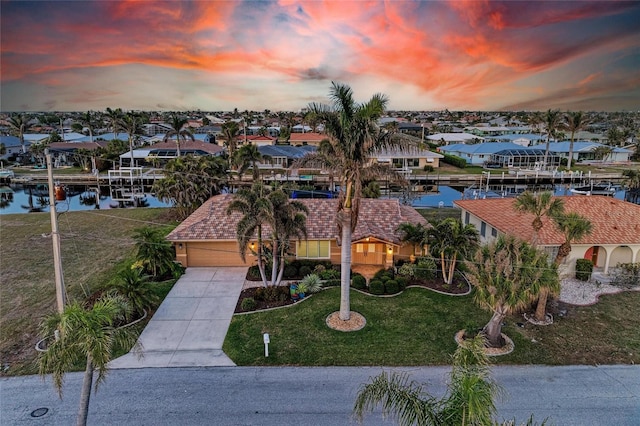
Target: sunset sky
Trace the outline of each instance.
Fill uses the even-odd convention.
[[[5,111],[81,111],[113,108],[153,110],[299,110],[314,101],[325,101],[332,80],[350,84],[362,102],[378,91],[390,96],[390,110],[544,110],[551,108],[578,110],[640,110],[640,1],[579,2],[489,1],[296,1],[292,0],[270,1],[1,1],[0,110]]]

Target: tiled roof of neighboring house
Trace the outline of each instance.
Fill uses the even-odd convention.
[[[75,151],[79,149],[84,149],[92,151],[105,146],[109,143],[106,141],[95,141],[93,142],[57,142],[49,144],[49,149],[52,151],[64,151],[66,152]]]
[[[320,142],[325,139],[328,139],[328,136],[323,134],[311,132],[305,133],[291,133],[289,139],[289,143],[292,144],[299,142],[299,143],[304,142]]]
[[[172,241],[188,241],[201,240],[205,241],[224,240],[236,240],[236,225],[242,216],[240,213],[226,214],[227,207],[234,197],[230,193],[212,197],[170,233],[167,238]],[[426,220],[414,209],[408,206],[401,205],[397,200],[386,200],[362,199],[360,203],[360,212],[357,226],[352,236],[353,242],[368,237],[374,237],[392,243],[399,244],[401,235],[396,230],[401,223],[409,222],[427,224]],[[337,199],[298,199],[310,209],[307,218],[307,239],[335,239],[339,236],[336,224]],[[263,229],[263,235],[268,235],[268,229]]]
[[[576,196],[558,197],[564,202],[565,212],[575,212],[587,218],[593,225],[593,233],[574,243],[599,245],[606,244],[640,244],[640,205],[635,204],[609,197],[601,196]],[[502,233],[509,234],[530,242],[533,236],[532,222],[534,218],[533,214],[516,212],[513,207],[515,200],[510,197],[500,199],[466,200],[453,201],[456,205],[476,216]],[[538,237],[538,245],[559,245],[564,242],[564,237],[555,227],[551,220],[545,216],[543,220],[543,227]]]

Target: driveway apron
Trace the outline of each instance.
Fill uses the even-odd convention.
[[[138,341],[142,346],[141,357],[132,352],[114,360],[109,364],[109,368],[181,367],[198,366],[236,366],[222,351],[222,345],[246,277],[247,267],[232,267],[198,268],[190,267],[176,283],[142,332]]]

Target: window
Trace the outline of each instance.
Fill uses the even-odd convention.
[[[469,224],[470,222],[470,214],[469,212],[465,212],[465,225]]]
[[[482,237],[485,237],[486,235],[486,224],[483,220],[483,222],[481,222],[481,228],[480,233]]]
[[[491,236],[493,237],[497,237],[497,232],[496,228],[493,228],[492,226],[491,232]]]
[[[296,258],[329,258],[330,256],[329,250],[330,246],[330,242],[327,240],[310,240],[306,241],[301,241],[297,242]]]

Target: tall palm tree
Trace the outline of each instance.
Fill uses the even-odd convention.
[[[569,131],[571,135],[570,139],[569,154],[567,166],[567,170],[570,170],[571,168],[573,157],[573,153],[575,134],[584,129],[588,125],[589,121],[586,117],[582,111],[567,112],[564,117],[564,124],[565,128]]]
[[[238,175],[240,179],[250,166],[252,170],[253,181],[258,181],[260,178],[260,170],[258,164],[259,162],[268,160],[272,157],[261,154],[257,146],[252,144],[241,146],[235,153],[234,163],[238,168]]]
[[[595,159],[600,160],[604,162],[611,155],[613,151],[613,147],[605,145],[595,147],[592,151],[594,155]]]
[[[91,111],[87,111],[86,113],[82,114],[79,121],[80,121],[81,125],[82,125],[88,129],[90,138],[90,142],[94,143],[93,142],[93,133],[95,126],[96,122],[95,117],[95,112]]]
[[[237,138],[239,130],[239,126],[238,122],[234,121],[229,121],[222,124],[222,132],[228,152],[229,164],[230,168],[234,166],[233,161],[237,147]]]
[[[86,363],[76,424],[86,426],[93,379],[94,369],[98,372],[95,389],[105,380],[109,363],[116,348],[134,345],[137,335],[131,327],[118,327],[119,322],[124,321],[131,308],[123,297],[110,295],[96,301],[93,306],[87,309],[77,302],[67,305],[62,313],[55,313],[45,318],[41,325],[41,331],[48,341],[47,349],[38,358],[39,372],[42,376],[52,373],[54,385],[62,398],[62,387],[65,374],[81,362]]]
[[[552,192],[548,191],[537,194],[529,191],[525,191],[515,199],[514,205],[514,209],[518,211],[533,214],[534,218],[532,222],[532,226],[534,233],[531,243],[536,246],[540,230],[543,228],[542,218],[545,216],[550,217],[554,217],[563,213],[564,209],[564,203],[559,199],[554,197]]]
[[[232,201],[227,208],[227,216],[237,212],[243,215],[237,224],[236,232],[238,241],[241,259],[246,262],[246,253],[250,242],[254,237],[257,238],[257,244],[256,257],[258,266],[264,286],[268,286],[265,270],[264,262],[263,237],[262,227],[267,223],[267,215],[269,214],[270,208],[268,197],[270,190],[260,182],[255,181],[251,188],[241,188],[236,192]]]
[[[543,120],[547,134],[545,153],[543,159],[543,167],[546,168],[548,155],[549,154],[550,140],[552,136],[561,123],[561,115],[559,110],[553,110],[549,109],[543,116]]]
[[[480,335],[474,339],[466,341],[457,348],[453,356],[453,363],[447,386],[447,392],[441,399],[431,395],[424,390],[424,385],[409,380],[409,376],[403,373],[382,373],[360,388],[354,407],[356,418],[361,422],[365,413],[373,411],[377,406],[381,405],[383,416],[392,416],[399,426],[456,425],[493,425],[493,417],[497,411],[494,400],[502,391],[498,384],[491,378],[489,361],[484,351],[484,343]]]
[[[130,167],[135,167],[134,158],[134,145],[137,138],[142,132],[143,116],[135,111],[130,111],[123,114],[118,122],[118,128],[125,131],[128,135],[128,141],[130,153]]]
[[[171,128],[165,135],[163,141],[166,142],[170,140],[174,135],[175,137],[177,149],[176,156],[179,157],[181,156],[180,147],[180,141],[182,140],[186,142],[187,138],[195,142],[195,139],[192,133],[186,127],[188,123],[188,119],[185,117],[181,117],[177,115],[172,115],[169,124]]]
[[[536,288],[531,285],[556,284],[543,282],[546,279],[553,279],[552,275],[543,273],[548,269],[546,254],[537,250],[526,242],[520,241],[511,236],[500,236],[497,240],[477,251],[472,261],[466,262],[467,271],[465,274],[470,283],[475,287],[474,299],[479,306],[493,313],[492,317],[482,330],[490,347],[503,347],[503,341],[501,334],[502,322],[506,316],[524,309],[537,298]],[[557,283],[557,272],[554,279]]]
[[[389,100],[384,94],[375,94],[368,102],[361,104],[356,102],[353,97],[353,91],[349,86],[333,82],[330,91],[331,106],[313,103],[309,105],[309,110],[316,114],[320,122],[324,124],[326,134],[333,148],[333,157],[329,163],[325,155],[317,152],[308,154],[296,163],[299,167],[311,164],[322,164],[335,171],[341,180],[337,219],[338,228],[341,235],[341,297],[339,319],[346,321],[350,319],[350,302],[349,298],[350,284],[351,252],[352,233],[357,223],[363,181],[370,180],[390,173],[388,168],[378,164],[371,164],[370,157],[380,149],[391,146],[397,143],[377,126],[377,120],[383,115]]]
[[[120,108],[112,109],[109,107],[107,107],[104,116],[107,122],[107,127],[111,129],[114,135],[117,140],[118,132],[121,127],[121,122],[124,116],[124,111]]]
[[[575,212],[571,212],[569,213],[560,215],[553,218],[555,224],[557,228],[564,236],[565,240],[560,246],[557,254],[554,260],[555,265],[559,265],[567,258],[571,251],[571,243],[581,239],[591,233],[593,228],[592,223],[585,217]]]
[[[28,127],[28,116],[16,114],[11,116],[7,120],[11,130],[20,140],[22,154],[26,154],[26,148],[24,138],[24,133]]]
[[[465,257],[473,254],[479,243],[479,236],[475,226],[471,224],[463,225],[461,221],[453,218],[448,218],[435,223],[433,227],[429,228],[426,233],[427,239],[423,242],[429,244],[431,253],[438,254],[440,258],[443,278],[444,282],[448,284],[452,284],[456,263],[459,257]]]

